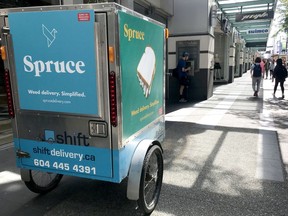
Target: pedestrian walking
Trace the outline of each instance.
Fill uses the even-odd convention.
[[[257,97],[258,97],[258,93],[260,88],[260,86],[262,75],[262,69],[260,65],[261,61],[261,59],[260,57],[256,57],[255,62],[251,67],[250,72],[252,80],[252,88],[254,92],[254,96]]]
[[[271,78],[273,83],[273,73],[275,66],[275,60],[274,59],[271,61],[270,62],[269,68],[270,72],[270,80]]]
[[[274,88],[273,97],[275,97],[275,94],[277,90],[278,84],[279,82],[280,84],[280,85],[282,93],[282,99],[284,99],[284,83],[286,79],[287,75],[287,70],[285,66],[283,66],[283,64],[282,59],[277,59],[276,64],[276,68],[275,66],[273,75],[274,73],[275,83]]]

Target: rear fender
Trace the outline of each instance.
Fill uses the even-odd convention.
[[[128,180],[127,191],[127,198],[131,200],[138,200],[139,198],[140,178],[141,178],[142,170],[143,165],[146,154],[149,148],[155,144],[160,146],[161,150],[162,148],[158,141],[148,140],[142,140],[137,146],[132,158],[129,170]]]

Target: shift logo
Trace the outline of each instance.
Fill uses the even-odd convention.
[[[43,23],[42,25],[42,32],[44,36],[45,36],[47,40],[47,44],[48,48],[51,46],[54,41],[55,41],[56,37],[57,30],[54,28],[51,30],[49,30]]]
[[[84,134],[83,134],[80,132],[73,135],[69,135],[65,130],[63,133],[64,134],[56,134],[56,136],[54,131],[46,130],[45,131],[45,140],[52,143],[57,142],[55,143],[62,144],[74,145],[83,146],[88,146],[90,145],[88,141],[89,139],[89,137]]]

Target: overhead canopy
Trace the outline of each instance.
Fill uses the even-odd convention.
[[[242,39],[244,39],[246,43],[246,47],[254,48],[260,50],[265,50],[269,34],[271,21],[273,20],[275,10],[276,6],[277,0],[216,0],[218,7],[218,12],[223,15],[220,17],[228,19],[228,21],[233,28],[234,26],[239,33]]]

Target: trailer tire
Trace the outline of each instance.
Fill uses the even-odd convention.
[[[30,180],[28,181],[24,181],[25,185],[29,188],[28,189],[35,193],[44,194],[51,191],[52,190],[57,187],[63,176],[62,174],[58,174],[54,173],[44,172],[36,170],[29,170],[30,178]]]
[[[158,145],[154,145],[148,149],[147,153],[144,159],[140,181],[139,195],[138,204],[140,210],[146,214],[150,214],[155,208],[158,202],[162,185],[163,173],[163,162],[162,149]]]

